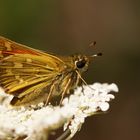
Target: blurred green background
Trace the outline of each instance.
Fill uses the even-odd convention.
[[[109,112],[107,113],[94,116],[87,119],[81,130],[73,139],[76,140],[119,140],[136,140],[140,139],[140,94],[139,90],[140,84],[140,10],[140,1],[136,0],[83,0],[50,0],[52,1],[44,0],[40,1],[28,0],[21,1],[17,0],[10,1],[4,0],[0,0],[0,35],[11,39],[17,42],[36,48],[62,55],[70,55],[76,53],[92,54],[98,52],[103,52],[103,57],[98,58],[91,64],[88,72],[84,75],[84,79],[89,83],[98,82],[102,83],[106,82],[110,83],[115,82],[119,87],[119,93],[115,93],[116,99],[111,102],[111,106]],[[96,41],[97,43],[96,47],[92,48],[88,46],[92,41]]]

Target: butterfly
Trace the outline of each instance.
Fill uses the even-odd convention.
[[[36,104],[40,102],[47,104],[54,98],[60,97],[59,103],[61,104],[63,99],[65,95],[70,93],[70,91],[76,88],[80,82],[87,84],[81,76],[83,72],[87,71],[90,61],[93,57],[101,55],[100,53],[90,56],[78,54],[69,56],[61,56],[53,55],[49,53],[28,47],[24,45],[15,42],[3,37],[0,37],[0,85],[4,90],[8,94],[14,95],[10,103],[10,104],[14,106],[18,106],[32,104]]]

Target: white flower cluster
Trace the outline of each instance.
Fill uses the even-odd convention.
[[[8,104],[12,96],[8,96],[4,94],[0,94],[0,139],[5,140],[11,138],[25,138],[25,140],[45,140],[48,138],[50,131],[55,130],[62,126],[64,126],[64,130],[69,129],[71,132],[69,138],[73,137],[75,134],[81,127],[84,122],[86,117],[96,114],[98,110],[103,111],[107,111],[109,108],[109,104],[108,102],[112,99],[114,99],[114,95],[108,93],[112,91],[117,92],[118,92],[118,87],[114,84],[105,84],[95,83],[95,84],[77,88],[74,93],[68,98],[64,99],[61,107],[59,106],[55,107],[50,105],[43,107],[43,104],[39,104],[40,108],[41,109],[27,108],[21,107],[20,109],[16,109],[12,107]]]
[[[69,99],[64,99],[64,106],[69,106],[73,112],[73,118],[69,124],[69,122],[65,124],[64,131],[68,126],[71,131],[71,133],[70,137],[74,137],[73,136],[81,127],[82,123],[84,123],[86,117],[90,116],[97,113],[97,111],[107,111],[109,108],[109,103],[108,103],[110,100],[115,98],[114,95],[110,94],[109,93],[109,92],[114,91],[114,92],[118,92],[118,87],[114,84],[109,84],[111,85],[105,84],[95,83],[95,84],[82,87],[80,87],[76,90],[74,95],[71,95]]]

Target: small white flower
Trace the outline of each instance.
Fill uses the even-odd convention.
[[[100,106],[99,104],[101,111],[107,111],[109,108],[109,103],[105,102],[101,102]]]

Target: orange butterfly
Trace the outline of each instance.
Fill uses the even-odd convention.
[[[0,86],[4,89],[6,93],[11,94],[14,96],[10,104],[14,106],[26,105],[31,104],[36,104],[43,101],[47,104],[49,102],[55,97],[61,97],[59,103],[61,103],[65,95],[69,93],[73,89],[77,87],[80,82],[85,83],[81,76],[81,74],[87,70],[91,58],[101,55],[101,53],[95,55],[89,56],[79,54],[71,56],[57,56],[38,50],[17,43],[3,37],[0,37]]]

